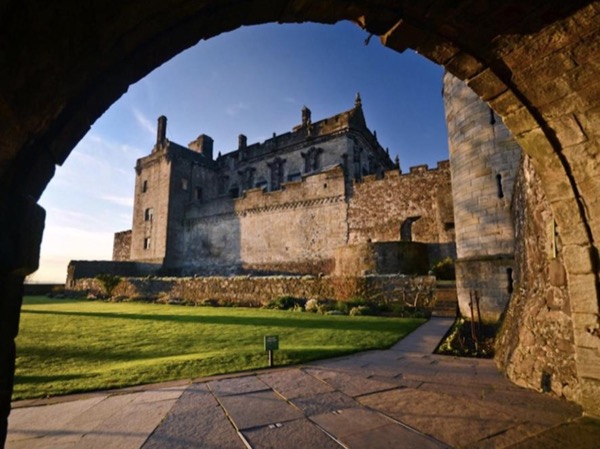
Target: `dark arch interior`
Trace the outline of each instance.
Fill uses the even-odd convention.
[[[23,276],[36,269],[45,213],[35,203],[54,174],[55,165],[62,163],[93,122],[134,82],[182,50],[201,40],[244,25],[274,22],[313,22],[330,23],[349,19],[381,39],[385,45],[400,52],[411,47],[463,80],[501,116],[536,168],[562,234],[572,308],[576,313],[574,325],[584,408],[598,415],[600,376],[590,368],[600,361],[600,335],[598,330],[598,242],[600,231],[600,204],[596,198],[600,180],[595,160],[598,153],[600,88],[596,59],[600,36],[600,6],[594,1],[462,2],[458,5],[439,2],[294,1],[192,2],[156,0],[90,4],[68,0],[57,7],[53,3],[21,2],[1,2],[0,9],[3,25],[0,41],[3,50],[0,77],[0,134],[3,144],[0,156],[0,271],[2,348],[2,416],[6,416],[12,382],[12,372]]]

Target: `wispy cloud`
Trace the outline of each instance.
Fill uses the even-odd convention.
[[[130,196],[124,196],[104,195],[100,195],[99,199],[107,201],[117,205],[129,207],[133,207],[134,202],[134,198]]]
[[[287,96],[283,98],[283,100],[284,102],[292,104],[296,104],[297,102],[295,98],[288,96]]]
[[[234,116],[245,110],[249,110],[250,109],[249,105],[246,104],[240,101],[237,104],[228,106],[226,109],[227,114],[231,116]]]
[[[132,106],[132,111],[134,115],[135,119],[139,126],[153,136],[155,134],[156,130],[154,123],[140,111],[136,108]]]

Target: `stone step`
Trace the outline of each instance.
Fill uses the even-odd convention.
[[[458,301],[456,289],[455,285],[447,285],[439,286],[436,287],[436,298],[432,312],[432,316],[441,317],[455,317],[457,313],[457,307]]]

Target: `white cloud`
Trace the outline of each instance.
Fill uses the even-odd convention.
[[[140,127],[146,131],[151,135],[154,136],[156,132],[156,128],[153,122],[148,118],[140,111],[136,108],[132,106],[132,111],[134,115],[135,119]]]
[[[227,114],[231,116],[234,116],[245,110],[249,110],[250,109],[248,105],[240,101],[237,104],[228,106],[226,109]]]
[[[106,195],[102,195],[97,198],[122,206],[125,206],[131,208],[133,207],[134,203],[134,198],[130,196],[122,196]]]

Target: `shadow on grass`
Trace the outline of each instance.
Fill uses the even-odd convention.
[[[342,320],[332,317],[317,315],[313,318],[306,316],[302,319],[293,318],[289,316],[283,317],[272,317],[264,318],[228,316],[221,315],[209,316],[175,315],[153,315],[142,314],[89,312],[33,310],[22,310],[22,314],[33,314],[88,317],[97,318],[111,318],[129,320],[141,320],[161,322],[167,321],[181,323],[210,324],[244,326],[255,326],[293,328],[316,329],[357,330],[388,332],[392,327],[396,330],[400,324],[408,331],[415,328],[424,320],[416,319],[407,319],[402,322],[395,321],[386,323],[386,317],[376,321],[352,320]]]
[[[33,384],[50,382],[65,381],[76,380],[88,378],[92,378],[97,375],[93,373],[79,373],[75,374],[68,374],[46,375],[23,375],[15,374],[15,383],[18,384],[32,383]]]

